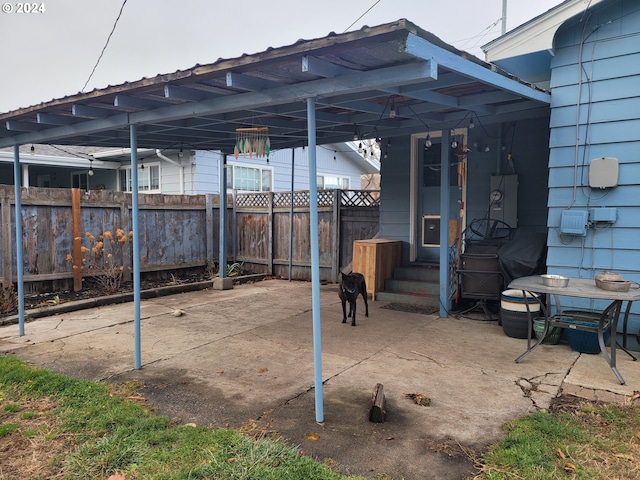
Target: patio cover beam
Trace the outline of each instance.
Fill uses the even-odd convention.
[[[197,102],[205,99],[209,99],[219,97],[219,95],[204,91],[192,88],[173,85],[165,85],[164,90],[165,98],[172,99],[177,99]]]
[[[125,129],[132,124],[150,124],[161,121],[170,121],[193,117],[220,114],[241,110],[252,109],[301,101],[310,96],[319,97],[340,95],[375,90],[384,90],[395,86],[424,81],[431,73],[431,67],[428,61],[419,63],[383,68],[366,72],[361,72],[328,79],[322,79],[260,91],[226,96],[221,98],[206,100],[196,103],[189,103],[130,113],[122,113],[103,119],[91,120],[72,125],[43,130],[0,139],[0,148],[11,146],[17,143],[47,143],[57,139],[121,128]],[[34,123],[22,122],[22,127],[32,126],[36,128],[42,126]],[[125,103],[124,97],[120,97],[118,103]]]
[[[551,104],[551,98],[550,94],[535,89],[527,85],[523,84],[468,60],[454,53],[433,44],[412,33],[408,33],[405,45],[405,52],[414,56],[425,60],[436,59],[439,65],[463,75],[476,80],[510,92],[523,98],[528,99],[547,104]]]

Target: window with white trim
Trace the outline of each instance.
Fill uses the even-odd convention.
[[[317,174],[317,187],[320,189],[342,189],[344,190],[349,189],[349,177],[339,176],[333,175]]]
[[[138,188],[139,192],[154,193],[161,193],[160,180],[160,163],[153,163],[151,164],[143,164],[138,169]],[[120,191],[131,192],[132,190],[131,166],[120,168]]]
[[[267,167],[240,165],[228,164],[227,173],[227,188],[245,192],[268,192],[273,190],[272,169]]]

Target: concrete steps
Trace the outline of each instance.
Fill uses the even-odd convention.
[[[429,265],[417,265],[406,267],[396,267],[392,278],[385,281],[385,286],[384,291],[376,292],[376,300],[403,305],[439,308],[439,268]]]

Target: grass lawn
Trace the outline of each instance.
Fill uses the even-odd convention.
[[[359,477],[345,477],[275,438],[255,438],[230,429],[216,429],[187,425],[172,425],[167,417],[155,415],[135,394],[141,385],[95,383],[74,379],[32,367],[12,357],[0,357],[0,478],[21,479],[79,478],[113,480],[158,479],[320,479],[355,479]],[[477,480],[520,479],[640,479],[640,407],[631,404],[622,406],[574,401],[556,402],[550,412],[538,412],[505,424],[505,437],[486,451],[482,458],[474,458],[478,467]]]
[[[68,478],[127,480],[145,479],[341,479],[357,477],[345,477],[276,439],[255,439],[230,429],[213,429],[189,425],[171,425],[169,418],[157,415],[135,401],[135,390],[140,385],[109,385],[77,380],[32,367],[14,358],[0,356],[0,478],[33,479]]]
[[[523,479],[540,480],[564,479],[623,480],[640,479],[640,407],[632,405],[595,404],[590,402],[575,400],[552,410],[555,413],[539,412],[515,420],[504,426],[506,437],[491,448],[484,456],[482,463],[482,473],[475,479],[490,480]]]

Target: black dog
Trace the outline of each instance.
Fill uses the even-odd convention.
[[[362,295],[365,305],[365,316],[368,317],[368,305],[366,284],[364,276],[361,273],[353,272],[349,274],[340,273],[339,278],[339,296],[342,302],[343,318],[342,323],[346,323],[347,319],[346,306],[346,302],[349,301],[349,312],[348,316],[352,318],[351,326],[356,326],[356,302],[358,295]]]

